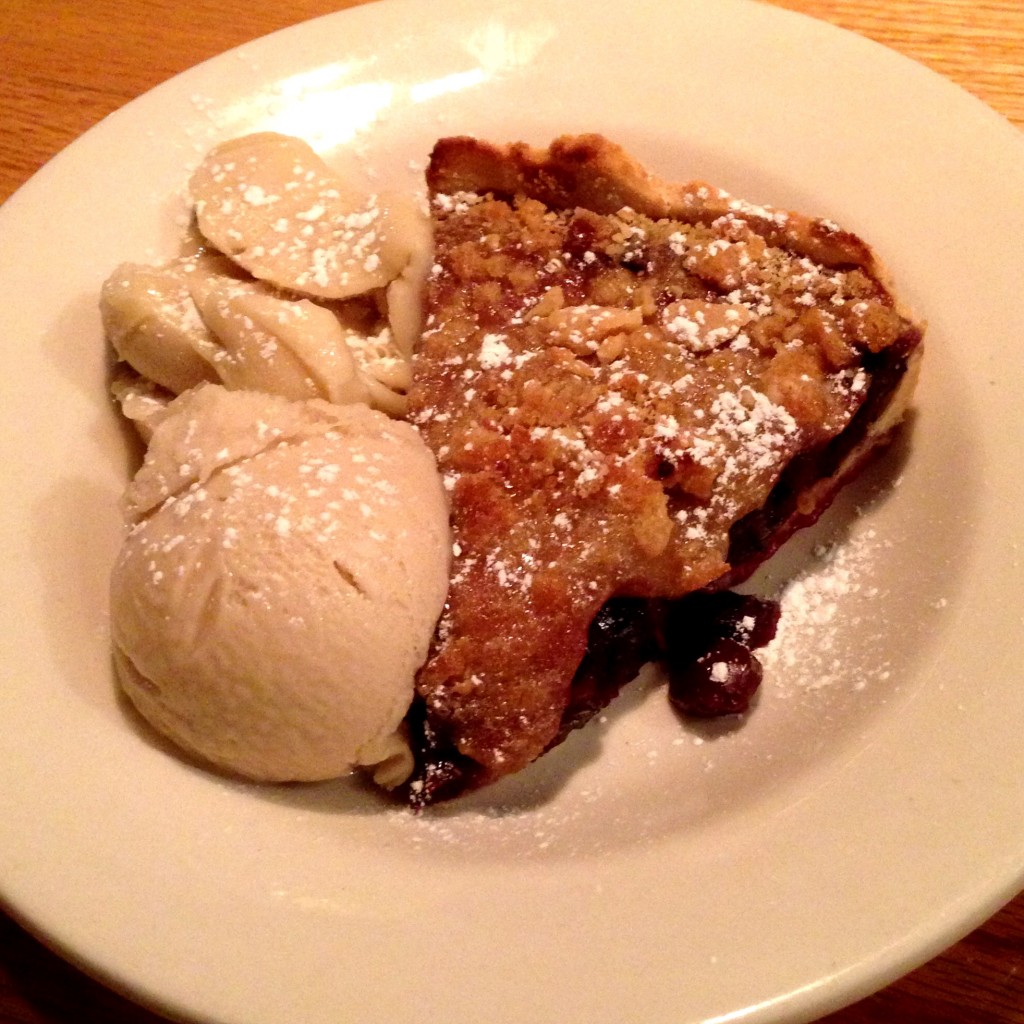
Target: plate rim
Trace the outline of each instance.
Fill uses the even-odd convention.
[[[1005,872],[998,886],[990,879],[987,890],[988,899],[984,906],[979,903],[961,909],[961,917],[947,919],[945,931],[932,931],[930,944],[918,947],[912,954],[908,949],[898,963],[890,959],[890,971],[882,982],[884,984],[932,956],[980,923],[1024,886],[1024,850],[1015,865]],[[107,969],[100,961],[86,957],[60,939],[59,930],[47,926],[35,915],[23,913],[24,902],[10,901],[4,892],[0,892],[0,899],[18,921],[70,960],[111,987],[137,1000],[142,990],[134,983],[129,984],[114,971]],[[384,9],[395,12],[418,5],[417,0],[378,0],[378,3],[336,12],[283,29],[205,62],[196,68],[208,67],[257,44],[262,48],[272,47],[285,36],[311,31],[309,26],[342,19],[348,24],[355,12],[373,12]],[[77,140],[51,160],[27,183],[10,197],[0,212],[0,228],[22,211],[22,206],[36,202],[37,193],[45,193],[51,178],[64,173],[65,164],[74,161],[79,150]],[[147,92],[85,134],[93,141],[116,130],[123,121],[128,121],[158,93],[168,96],[176,95],[197,69],[192,69]],[[1005,138],[1010,145],[1019,145],[1022,139],[1009,123],[979,100],[921,65],[915,65],[933,79],[943,83],[949,96],[955,94],[969,99],[979,120],[988,122],[985,131],[1003,131],[995,126],[1000,123],[1016,134]],[[865,967],[863,974],[848,974],[844,999],[851,994],[856,998],[871,991],[881,976]],[[797,1013],[814,1012],[815,1001],[823,997],[817,990],[791,996],[786,1006]],[[785,21],[791,17],[818,25],[826,25],[799,13],[776,8],[764,8]],[[877,47],[899,62],[914,63],[880,45],[859,37],[853,37],[872,47]],[[779,1007],[775,1006],[751,1013],[750,1020],[770,1019]],[[758,6],[751,0],[727,0],[736,9]],[[469,9],[470,5],[463,0],[441,0],[453,8]],[[710,7],[714,3],[690,0],[693,9]],[[852,35],[828,25],[826,31],[838,33],[838,38]],[[373,21],[384,15],[360,13],[360,17]],[[164,1001],[154,1002],[152,996],[144,996],[149,1005],[166,1006]],[[495,9],[512,10],[512,4],[497,4]],[[908,933],[904,941],[914,945]]]

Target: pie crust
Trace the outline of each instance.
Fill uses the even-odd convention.
[[[605,652],[617,668],[594,672],[592,625],[613,600],[648,609],[703,589],[730,587],[746,577],[796,529],[816,519],[837,491],[899,422],[911,396],[921,355],[922,329],[896,301],[876,256],[862,239],[828,221],[748,203],[701,182],[673,184],[654,177],[616,145],[598,135],[562,136],[545,150],[460,137],[438,141],[427,171],[436,257],[427,285],[425,330],[414,360],[409,414],[436,455],[451,502],[454,561],[448,598],[428,660],[417,677],[419,704],[411,718],[422,751],[412,799],[424,802],[492,782],[527,765],[605,702],[652,651],[645,641],[616,661],[614,645]]]

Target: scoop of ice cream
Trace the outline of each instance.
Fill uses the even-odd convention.
[[[298,402],[206,383],[175,399],[157,422],[144,463],[125,495],[130,531],[112,573],[111,608],[115,659],[123,689],[146,719],[181,747],[231,772],[267,782],[335,778],[359,764],[376,764],[402,755],[401,724],[413,694],[413,676],[424,657],[446,594],[450,548],[447,505],[432,456],[413,428],[363,406],[336,406],[317,399]]]

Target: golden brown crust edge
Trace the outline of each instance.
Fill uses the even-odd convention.
[[[870,247],[858,236],[823,219],[757,206],[701,181],[672,183],[651,174],[621,147],[599,134],[562,135],[544,149],[521,142],[499,145],[462,135],[440,139],[433,148],[426,182],[431,193],[488,192],[507,196],[526,195],[554,208],[582,207],[600,214],[613,214],[627,206],[653,219],[670,218],[690,223],[709,223],[738,209],[770,243],[788,248],[828,267],[859,266],[884,284],[887,279]]]

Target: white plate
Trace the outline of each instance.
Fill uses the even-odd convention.
[[[106,981],[169,1013],[224,1024],[432,1021],[659,1022],[809,1020],[879,987],[956,940],[1024,886],[1024,690],[1021,686],[1022,374],[1024,227],[1021,136],[950,83],[873,44],[801,17],[742,1],[396,0],[302,24],[200,66],[124,108],[56,158],[0,211],[4,391],[0,454],[8,482],[2,517],[4,579],[0,703],[0,875],[5,903],[45,939]],[[228,783],[185,764],[136,725],[115,696],[108,655],[105,579],[119,539],[118,498],[135,453],[105,394],[107,360],[96,311],[97,287],[117,261],[171,256],[181,230],[186,173],[212,141],[266,126],[299,133],[341,159],[346,152],[391,184],[411,184],[435,137],[459,132],[543,142],[561,131],[602,130],[670,177],[702,177],[751,199],[826,215],[870,238],[888,262],[903,294],[930,322],[927,365],[912,432],[817,532],[845,536],[838,564],[816,568],[805,537],[788,557],[811,570],[811,595],[837,584],[833,621],[810,628],[807,601],[790,607],[790,633],[746,727],[720,734],[681,727],[657,690],[637,686],[614,710],[515,781],[417,820],[351,783],[266,790]]]

